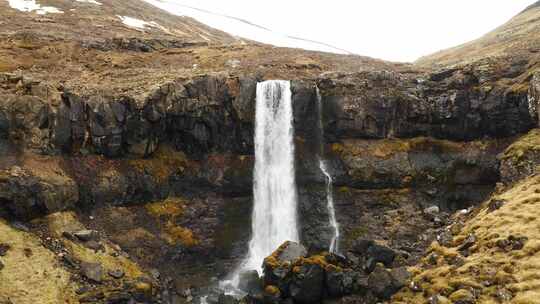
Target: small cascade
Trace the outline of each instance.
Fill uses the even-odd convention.
[[[327,206],[329,217],[329,222],[332,228],[334,233],[329,246],[329,252],[334,253],[339,253],[339,236],[340,238],[339,225],[335,215],[335,211],[333,195],[333,179],[329,172],[327,162],[324,158],[324,128],[322,120],[322,99],[318,87],[316,87],[316,91],[318,111],[319,118],[318,123],[320,137],[319,162],[319,167],[326,179],[326,190]]]

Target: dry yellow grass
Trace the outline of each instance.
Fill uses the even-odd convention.
[[[503,193],[492,198],[507,201],[501,208],[492,212],[485,208],[469,221],[458,235],[454,239],[454,247],[446,248],[434,242],[430,249],[430,254],[436,253],[439,257],[434,266],[425,265],[411,270],[414,275],[413,281],[421,287],[422,292],[414,292],[408,288],[404,289],[394,297],[395,302],[406,303],[426,303],[429,297],[439,294],[448,297],[461,289],[474,289],[481,292],[477,303],[501,303],[497,296],[497,290],[506,289],[514,295],[511,303],[521,304],[528,303],[540,303],[540,175],[530,177]],[[511,236],[527,238],[523,248],[515,250],[505,250],[497,246],[497,241],[506,240]],[[458,249],[470,234],[474,234],[478,240],[470,249],[470,256],[461,256]],[[461,258],[463,263],[451,263],[457,257]],[[461,295],[457,293],[454,297]]]
[[[31,304],[38,303],[42,304],[73,303],[78,303],[74,290],[75,286],[70,283],[70,273],[61,267],[55,255],[50,251],[42,246],[39,239],[34,235],[14,229],[9,226],[2,220],[0,220],[0,243],[8,244],[11,247],[2,259],[2,263],[6,266],[0,272],[0,302],[4,303],[9,297],[10,303],[25,304]]]

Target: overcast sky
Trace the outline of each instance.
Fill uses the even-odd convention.
[[[227,0],[145,0],[177,14],[192,16],[202,22],[235,35],[281,46],[288,46],[339,52],[316,44],[302,42],[285,37],[292,36],[319,41],[357,54],[395,61],[413,61],[419,57],[475,39],[504,23],[536,0],[350,0],[317,1],[311,0],[275,0],[269,1]],[[182,5],[205,9],[215,13],[237,17],[267,28],[274,32],[269,32],[234,20],[190,9]]]

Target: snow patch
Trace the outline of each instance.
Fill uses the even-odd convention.
[[[160,29],[166,31],[164,27],[153,21],[149,22],[141,20],[136,18],[126,16],[122,16],[118,15],[116,16],[121,19],[122,23],[130,27],[139,29],[143,30],[147,27],[159,28]]]
[[[319,51],[342,54],[353,54],[350,52],[325,43],[292,36],[282,33],[276,32],[271,29],[264,27],[243,19],[223,14],[181,4],[181,1],[175,0],[142,0],[157,7],[179,16],[185,16],[193,18],[206,25],[226,32],[234,36],[282,47],[288,47]],[[245,43],[241,38],[239,43]]]
[[[55,7],[49,6],[41,6],[40,4],[36,3],[36,0],[7,0],[11,8],[16,9],[23,12],[34,12],[34,10],[37,14],[44,15],[48,13],[62,13],[64,12]]]
[[[76,2],[87,3],[98,5],[102,5],[103,4],[99,2],[94,0],[75,0]]]

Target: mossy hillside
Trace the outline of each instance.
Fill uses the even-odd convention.
[[[115,245],[106,241],[102,241],[103,249],[98,251],[86,247],[81,243],[73,241],[64,237],[63,232],[74,232],[85,228],[73,212],[59,212],[48,215],[45,219],[47,223],[49,231],[55,237],[62,239],[65,248],[72,256],[76,260],[89,263],[98,263],[102,265],[106,272],[120,269],[124,271],[126,279],[136,279],[140,277],[144,274],[138,265],[129,259],[121,255],[116,256],[112,253],[116,252]]]
[[[499,209],[491,211],[486,207],[467,222],[462,230],[454,237],[452,246],[447,248],[436,243],[432,244],[422,264],[409,270],[414,274],[413,280],[422,290],[418,293],[406,288],[392,298],[397,303],[425,303],[429,297],[439,294],[451,299],[465,294],[464,290],[473,290],[478,294],[477,303],[499,303],[502,289],[512,293],[512,303],[532,303],[540,297],[540,236],[537,232],[540,227],[540,175],[530,177],[499,195],[494,196],[492,200],[501,200],[507,202]],[[500,244],[506,240],[518,238],[524,241],[523,248],[501,248]],[[477,240],[467,250],[469,255],[464,255],[462,247],[473,234]]]
[[[171,245],[180,244],[187,247],[192,247],[198,245],[199,242],[193,231],[188,228],[182,227],[176,224],[178,218],[182,216],[189,201],[179,197],[170,197],[162,201],[155,202],[145,205],[145,208],[149,215],[157,219],[160,222],[161,238]]]
[[[509,160],[518,163],[524,160],[526,156],[530,153],[540,153],[540,129],[534,129],[524,136],[520,138],[507,148],[502,155],[502,159]]]
[[[0,302],[29,304],[32,303],[53,304],[62,303],[74,304],[78,302],[75,292],[76,286],[71,283],[70,278],[70,273],[61,267],[60,263],[54,253],[43,247],[40,241],[35,235],[12,228],[4,221],[0,219],[0,243],[7,244],[10,248],[5,255],[1,259],[4,267],[0,272]]]

